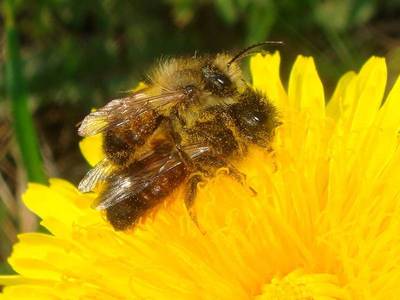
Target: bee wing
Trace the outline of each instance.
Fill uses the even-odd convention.
[[[146,161],[143,165],[144,168],[140,170],[134,170],[126,171],[113,175],[107,182],[108,185],[106,190],[101,194],[101,198],[96,208],[100,210],[106,209],[118,203],[123,201],[132,196],[132,194],[137,194],[147,187],[154,179],[182,163],[175,155],[165,156],[161,156],[157,153],[153,153],[142,161]],[[148,158],[154,161],[147,161]]]
[[[123,172],[112,176],[115,176],[108,181],[108,188],[101,196],[100,202],[97,204],[96,209],[103,210],[108,208],[131,197],[133,193],[137,194],[151,184],[154,180],[175,168],[183,164],[177,152],[174,151],[169,153],[150,152],[136,163],[143,168],[139,168],[130,172]],[[205,146],[192,145],[184,148],[184,151],[188,154],[191,159],[195,159],[210,150]]]
[[[78,134],[81,136],[91,136],[113,127],[124,125],[139,115],[149,110],[163,110],[183,100],[185,95],[182,91],[168,92],[164,92],[158,95],[150,96],[145,92],[149,89],[145,89],[132,94],[127,97],[113,100],[98,110],[92,112],[83,119],[78,130]]]
[[[84,193],[88,192],[93,191],[96,186],[99,182],[104,181],[108,177],[111,172],[113,167],[109,160],[105,159],[101,160],[96,166],[89,171],[80,182],[78,186],[79,191],[83,192]]]

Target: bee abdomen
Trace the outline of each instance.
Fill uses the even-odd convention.
[[[118,165],[123,165],[127,163],[135,152],[136,149],[144,144],[146,140],[156,129],[160,121],[159,115],[153,110],[148,110],[137,116],[135,119],[131,120],[123,126],[116,126],[109,129],[104,133],[103,149],[108,159]]]
[[[131,196],[124,200],[106,209],[106,217],[113,227],[117,230],[124,230],[133,225],[137,222],[139,218],[159,203],[184,181],[187,175],[187,170],[183,163],[181,163],[173,168],[156,176],[143,190],[137,193],[133,191]]]
[[[114,130],[108,130],[104,135],[103,145],[103,149],[108,159],[118,165],[123,165],[129,158],[132,152],[134,152],[137,143],[134,143],[132,138],[130,136],[130,132],[126,130],[122,131],[113,129]]]
[[[137,219],[143,215],[147,211],[147,207],[143,205],[144,203],[135,194],[125,200],[118,203],[106,209],[106,216],[108,220],[115,230],[124,230],[131,225],[136,223]]]
[[[153,181],[138,195],[149,203],[157,202],[158,199],[168,196],[172,191],[175,188],[181,183],[183,182],[187,174],[186,166],[182,163],[167,172],[159,175],[155,178],[154,177]]]

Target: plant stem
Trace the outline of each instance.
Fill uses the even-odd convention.
[[[13,118],[13,123],[16,137],[22,158],[28,177],[29,181],[42,183],[46,183],[46,177],[43,170],[42,161],[38,145],[38,141],[36,131],[33,124],[33,120],[28,108],[27,97],[27,93],[23,73],[20,55],[17,32],[14,20],[14,0],[5,0],[4,4],[4,8],[6,31],[6,87],[8,96],[11,103]]]

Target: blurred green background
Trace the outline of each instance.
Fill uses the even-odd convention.
[[[47,177],[61,177],[77,183],[89,168],[79,153],[76,125],[92,107],[99,106],[118,94],[135,86],[144,77],[149,66],[160,57],[166,56],[237,49],[265,40],[283,41],[284,45],[279,47],[282,57],[282,75],[285,83],[292,63],[297,54],[313,55],[329,97],[339,76],[349,69],[357,70],[370,55],[386,56],[389,68],[389,85],[400,71],[400,0],[375,1],[369,0],[290,1],[286,0],[198,0],[130,1],[106,0],[102,1],[60,0],[17,1],[3,0],[0,13],[1,40],[0,71],[0,273],[12,272],[5,262],[18,232],[38,230],[37,220],[21,204],[20,197],[28,181],[45,182]]]

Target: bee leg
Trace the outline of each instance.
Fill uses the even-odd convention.
[[[177,144],[176,146],[175,146],[178,153],[179,157],[181,160],[185,165],[189,171],[189,172],[193,172],[195,170],[195,166],[192,160],[188,154],[183,150],[182,150],[181,146]]]
[[[194,209],[193,205],[197,194],[197,184],[203,181],[202,175],[195,174],[189,178],[186,184],[186,187],[184,199],[185,205],[190,217],[194,223],[203,234],[205,234],[204,230],[201,229],[198,222],[197,216]]]
[[[238,182],[244,187],[249,190],[249,191],[252,196],[256,196],[257,194],[256,190],[247,183],[247,176],[236,168],[236,167],[231,164],[227,163],[222,159],[220,159],[220,164],[224,166],[228,169],[228,175],[230,176]]]
[[[256,196],[257,195],[257,191],[247,183],[247,176],[232,165],[228,164],[230,165],[227,166],[229,171],[229,175],[235,179],[237,181],[243,186],[248,189],[250,193],[252,196]]]
[[[189,170],[190,171],[194,171],[195,167],[193,162],[189,155],[182,149],[181,144],[181,136],[174,129],[174,121],[176,120],[180,123],[182,122],[177,107],[174,107],[172,110],[170,115],[170,119],[167,120],[167,124],[169,129],[169,133],[175,145],[175,147],[181,160]]]

